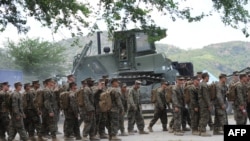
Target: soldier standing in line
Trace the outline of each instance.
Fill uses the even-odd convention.
[[[185,100],[184,102],[185,105],[183,109],[182,124],[182,132],[187,131],[191,131],[189,130],[191,129],[187,128],[187,123],[191,128],[191,122],[189,110],[187,106],[189,105],[185,104]],[[185,77],[184,83],[183,85],[183,89],[184,91],[185,87],[189,87],[192,83],[190,80],[192,78],[188,77]]]
[[[239,75],[238,71],[234,71],[233,73],[233,77],[231,81],[229,83],[229,87],[232,87],[230,86],[238,82],[239,80]]]
[[[45,80],[46,86],[44,90],[43,89],[44,95],[44,106],[43,111],[45,122],[44,120],[42,121],[47,123],[44,125],[48,125],[49,130],[52,138],[52,141],[57,141],[56,133],[57,131],[57,124],[56,109],[58,109],[58,102],[57,102],[55,94],[53,93],[54,81],[52,78],[49,78]],[[45,129],[42,130],[46,132],[46,127],[42,127],[45,128]]]
[[[198,96],[199,100],[199,104],[200,108],[199,113],[200,111],[200,117],[199,124],[200,136],[212,136],[206,132],[206,127],[209,121],[209,119],[208,117],[210,116],[211,108],[210,99],[208,91],[208,87],[207,83],[209,80],[209,74],[205,72],[205,73],[202,74],[202,81],[200,85],[200,91]]]
[[[234,118],[236,122],[236,125],[246,125],[247,121],[247,114],[246,110],[247,102],[247,92],[246,85],[248,77],[247,76],[245,73],[239,75],[240,81],[236,83],[236,96],[235,100],[233,104],[234,112]]]
[[[199,123],[199,109],[198,94],[199,90],[200,78],[198,76],[194,76],[193,79],[193,83],[190,87],[189,89],[190,93],[190,100],[189,107],[191,119],[191,123],[192,135],[199,135],[198,127]]]
[[[111,86],[110,90],[110,94],[112,105],[111,109],[107,112],[107,123],[108,127],[109,139],[111,141],[120,141],[121,139],[117,137],[117,135],[119,128],[119,117],[120,111],[124,116],[124,109],[121,100],[120,94],[119,83],[118,79],[114,78],[111,81],[112,88]]]
[[[43,139],[41,132],[41,121],[39,116],[39,112],[36,108],[33,101],[34,101],[35,95],[34,91],[31,91],[31,88],[30,83],[25,83],[24,86],[25,92],[23,94],[23,107],[25,115],[26,118],[24,119],[25,127],[28,132],[29,136],[30,139],[34,141],[35,139],[34,134],[36,129],[38,136],[38,140],[41,141],[48,140],[44,138]]]
[[[80,110],[83,110],[83,112],[87,112],[86,113],[84,121],[83,138],[84,141],[88,140],[87,136],[89,135],[90,140],[99,140],[101,139],[97,137],[95,133],[96,124],[95,113],[94,96],[93,91],[92,93],[91,87],[93,86],[94,82],[95,81],[91,78],[88,78],[86,79],[87,85],[83,90],[82,93],[83,91],[84,103],[84,107]]]
[[[124,121],[124,113],[127,113],[127,103],[128,95],[128,91],[126,83],[123,83],[121,86],[121,94],[120,92],[121,96],[120,94],[122,104],[124,108],[124,112],[123,114],[121,110],[119,113],[119,128],[121,132],[121,134],[119,135],[123,136],[127,136],[129,135],[125,132]]]
[[[11,141],[15,139],[16,133],[19,133],[20,137],[23,141],[31,141],[29,140],[24,127],[23,118],[25,118],[25,113],[24,115],[23,108],[22,97],[20,91],[22,90],[22,86],[21,82],[17,82],[14,84],[15,90],[12,94],[11,94],[9,103],[10,105],[10,112],[11,118],[9,128],[9,132],[8,141]]]
[[[184,91],[183,89],[184,77],[180,76],[177,77],[177,82],[175,86],[173,87],[172,92],[172,96],[173,112],[174,123],[173,125],[174,135],[181,136],[183,136],[183,132],[181,132],[181,126],[183,113],[184,103],[184,99],[183,95]]]
[[[216,84],[216,96],[214,106],[215,107],[214,128],[213,135],[223,135],[224,133],[219,130],[222,126],[222,130],[223,128],[226,123],[225,118],[224,119],[226,112],[226,95],[227,91],[226,80],[226,74],[220,74],[219,77],[219,82],[220,83]]]
[[[68,101],[69,107],[67,109],[63,109],[64,111],[65,116],[64,127],[64,135],[66,140],[68,139],[72,139],[71,136],[73,133],[74,135],[76,140],[80,140],[82,139],[80,133],[80,129],[78,120],[79,112],[77,103],[76,99],[75,94],[77,90],[77,84],[75,82],[71,82],[70,84],[69,82],[69,90]]]
[[[163,131],[168,131],[167,128],[167,124],[168,120],[167,119],[166,104],[167,104],[165,96],[167,87],[168,87],[169,83],[165,81],[161,82],[161,88],[160,86],[157,90],[156,101],[154,111],[154,116],[152,120],[151,120],[149,125],[148,128],[150,132],[153,132],[152,126],[156,123],[159,118],[160,118],[162,125]]]
[[[6,98],[9,97],[9,93],[8,93],[10,84],[9,86],[8,82],[4,82],[1,84],[0,97],[0,128],[1,126],[0,131],[0,140],[5,141],[6,141],[6,134],[8,131],[8,126],[10,121],[9,116],[9,111],[5,102],[6,102]]]
[[[248,74],[248,78],[247,87],[247,96],[248,94],[247,103],[247,108],[246,106],[249,122],[250,120],[250,72],[246,73]]]
[[[134,123],[136,123],[139,130],[139,134],[148,134],[148,132],[144,131],[145,124],[144,119],[142,115],[142,110],[140,102],[140,91],[139,89],[142,81],[136,80],[134,86],[129,90],[128,107],[128,116],[127,114],[128,120],[128,131],[130,135],[133,135],[134,133],[133,128],[134,130]]]

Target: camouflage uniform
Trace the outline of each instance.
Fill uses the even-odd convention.
[[[248,98],[247,103],[247,112],[249,120],[250,122],[250,82],[248,82],[247,85],[247,93],[248,97],[247,100]]]
[[[199,127],[201,133],[205,133],[206,131],[206,126],[208,125],[210,113],[209,108],[211,104],[210,103],[210,99],[208,91],[208,87],[207,83],[203,81],[203,82],[200,83],[200,92],[198,96],[200,109],[199,110],[200,114]]]
[[[8,126],[10,121],[9,117],[9,113],[7,108],[5,104],[6,98],[8,97],[9,93],[2,90],[1,92],[0,90],[0,128],[1,126],[0,131],[0,140],[3,139],[5,139],[6,136],[5,133],[8,132]]]
[[[58,104],[56,98],[56,96],[51,89],[47,88],[46,87],[43,91],[44,95],[44,102],[43,115],[43,119],[45,120],[43,120],[45,127],[43,126],[41,127],[45,129],[42,129],[43,132],[47,130],[47,128],[48,128],[51,134],[52,138],[56,139],[57,125],[57,120],[56,113],[56,109],[58,109]],[[54,113],[54,115],[53,117],[49,116],[50,113]]]
[[[133,87],[129,90],[128,107],[128,116],[127,114],[128,122],[128,132],[133,132],[135,122],[137,124],[137,128],[141,131],[143,131],[145,126],[144,119],[142,115],[142,110],[140,102],[140,92],[138,88],[137,90]]]
[[[173,114],[174,122],[173,126],[173,130],[178,133],[181,131],[181,127],[183,112],[184,105],[183,88],[179,86],[174,86],[172,90],[172,97],[173,111],[176,108],[180,109],[177,111],[179,112],[174,111]]]
[[[214,103],[215,111],[214,130],[214,134],[220,133],[219,132],[219,128],[221,127],[223,128],[226,123],[225,118],[224,119],[226,112],[226,110],[221,108],[224,106],[225,108],[226,102],[226,95],[227,89],[226,85],[219,83],[217,84],[216,85],[216,97]]]
[[[193,85],[189,88],[190,94],[190,101],[189,106],[191,117],[191,127],[193,132],[196,131],[198,131],[199,121],[199,111],[198,111],[195,111],[195,108],[198,108],[198,110],[199,110],[198,96],[198,94],[199,88],[198,88]]]
[[[242,107],[246,108],[247,100],[247,89],[245,85],[241,82],[238,82],[236,85],[236,98],[234,102],[234,118],[236,122],[237,125],[246,125],[247,121],[247,114],[245,110],[245,112],[240,109],[240,106],[244,106]]]
[[[58,89],[54,90],[54,94],[56,99],[57,104],[58,105],[54,107],[56,107],[55,111],[56,121],[56,129],[57,133],[61,134],[60,133],[58,130],[58,123],[60,119],[60,99],[59,99],[60,97],[60,93],[64,91],[63,88],[56,88]]]
[[[22,97],[20,92],[19,92],[16,91],[11,94],[11,107],[10,112],[11,118],[9,128],[9,133],[8,140],[11,141],[15,139],[16,133],[19,133],[20,137],[23,141],[27,141],[28,139],[28,137],[25,131],[23,120],[24,115],[23,108]]]
[[[166,100],[165,95],[166,91],[162,88],[161,87],[157,89],[156,101],[154,111],[154,116],[152,120],[150,121],[149,128],[152,128],[155,123],[156,123],[159,118],[160,118],[162,125],[163,130],[167,130],[167,124],[168,120],[167,120],[166,103],[167,103]]]
[[[30,137],[33,137],[36,129],[37,132],[39,137],[40,136],[41,138],[41,122],[37,109],[36,109],[33,101],[35,97],[35,92],[30,90],[31,91],[25,91],[23,94],[23,98],[24,112],[26,116],[26,118],[24,120],[25,127]]]
[[[124,109],[121,101],[120,94],[121,96],[120,92],[121,93],[119,89],[120,88],[109,88],[111,89],[110,92],[111,97],[112,105],[111,109],[108,111],[107,115],[107,119],[108,131],[110,139],[111,139],[117,135],[119,128],[119,114],[120,112],[124,113]]]
[[[80,133],[80,129],[79,125],[78,116],[79,112],[76,99],[75,94],[75,92],[71,91],[70,90],[69,99],[69,107],[67,109],[63,109],[64,111],[65,118],[64,125],[64,133],[65,137],[70,137],[70,135],[74,134],[75,137],[79,137],[81,136]]]
[[[123,93],[121,91],[120,95],[121,94],[120,96],[121,100],[124,110],[125,114],[127,111],[127,103],[128,95],[128,91],[127,91]],[[119,113],[119,128],[122,134],[123,133],[125,132],[124,122],[124,118],[123,111],[120,110]]]

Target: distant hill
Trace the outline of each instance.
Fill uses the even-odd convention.
[[[200,49],[193,49],[187,50],[181,49],[173,45],[161,44],[156,44],[157,52],[165,52],[169,58],[173,61],[184,62],[192,62],[194,66],[195,72],[198,71],[207,70],[216,76],[218,76],[221,72],[229,74],[236,70],[240,70],[246,67],[250,66],[250,42],[234,41],[230,41],[232,42],[228,42],[208,45]],[[81,52],[84,46],[91,40],[93,41],[92,48],[87,54],[97,54],[97,36],[95,35],[90,37],[85,37],[79,38],[78,46],[71,46],[74,40],[75,39],[70,39],[59,41],[65,46],[69,46],[65,53],[68,59],[67,64],[69,69],[71,69],[74,56]],[[108,46],[112,48],[112,42],[108,38],[108,33],[103,31],[101,39],[101,46],[104,47]]]

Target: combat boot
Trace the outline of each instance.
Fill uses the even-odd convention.
[[[205,137],[210,137],[212,135],[206,132],[200,132],[200,136]]]
[[[213,135],[224,135],[224,133],[223,132],[219,130],[220,129],[216,127],[215,129],[214,127]]]
[[[29,139],[29,140],[34,141],[36,141],[36,138],[34,136],[30,136]]]
[[[38,141],[47,141],[48,139],[44,137],[40,136],[38,136]]]
[[[82,141],[89,141],[88,137],[87,136],[83,136]]]
[[[121,141],[121,139],[116,136],[112,136],[110,140],[111,141]]]
[[[125,131],[124,131],[122,132],[121,132],[120,136],[128,136],[127,132],[126,134]]]
[[[81,136],[77,136],[76,135],[75,140],[82,140],[82,137]]]
[[[148,128],[149,132],[153,132],[153,130],[151,126],[148,126]]]
[[[198,135],[199,137],[200,133],[196,130],[193,130],[192,133],[192,135]]]
[[[52,141],[59,141],[56,136],[52,136]]]
[[[180,131],[176,131],[175,130],[174,135],[179,136],[183,136],[185,134]]]
[[[100,134],[100,139],[108,139],[108,135],[104,134]]]
[[[95,136],[91,136],[90,139],[90,141],[99,141],[101,139],[99,137]]]
[[[128,131],[129,136],[130,135],[134,135],[134,132],[132,131]]]
[[[174,132],[173,128],[169,127],[169,133],[174,133]]]
[[[149,133],[143,130],[141,130],[140,129],[139,134],[149,134]]]

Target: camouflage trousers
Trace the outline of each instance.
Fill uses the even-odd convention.
[[[209,108],[201,108],[199,109],[200,111],[199,110],[200,115],[199,124],[199,128],[200,132],[206,132],[206,125],[207,127],[209,120],[210,115],[211,117],[210,112],[208,109]]]
[[[65,117],[64,124],[63,128],[64,134],[66,137],[70,137],[69,136],[74,134],[75,138],[76,137],[82,136],[80,134],[80,128],[78,119],[76,115],[72,114],[72,112],[70,112],[64,111]]]
[[[250,120],[250,102],[248,103],[247,104],[247,111],[249,122]]]
[[[12,116],[10,121],[9,128],[9,132],[8,141],[10,141],[14,140],[15,137],[17,133],[19,134],[21,139],[24,141],[28,140],[28,137],[25,130],[24,125],[23,118],[21,117],[18,119],[17,120],[15,116]]]
[[[182,121],[182,128],[186,128],[187,123],[190,127],[191,125],[191,121],[190,116],[189,109],[185,108],[183,108],[183,112]]]
[[[225,117],[226,111],[220,108],[216,107],[215,108],[214,124],[214,128],[217,129],[220,127],[222,127],[223,128],[226,123]]]
[[[35,111],[37,110],[25,110],[24,112],[26,116],[25,120],[24,118],[24,123],[26,131],[28,132],[29,136],[34,136],[35,130],[37,131],[38,135],[41,135],[41,121],[39,116],[37,112]]]
[[[8,128],[10,120],[7,112],[5,113],[6,112],[1,112],[0,115],[0,128],[1,126],[0,131],[0,139],[3,138],[7,137],[6,136],[7,131],[8,133]]]
[[[121,133],[125,132],[124,119],[124,114],[123,116],[121,112],[119,112],[119,129],[121,132]]]
[[[163,129],[166,129],[167,128],[167,124],[168,122],[166,108],[162,109],[161,109],[157,107],[156,106],[154,110],[154,114],[153,118],[150,122],[149,126],[152,127],[153,127],[153,126],[157,121],[160,117],[160,119],[162,124]]]
[[[179,109],[178,112],[174,111],[173,114],[173,130],[176,131],[180,131],[181,129],[182,120],[183,118],[182,119],[183,113],[183,108],[177,108]]]
[[[84,121],[83,136],[86,137],[89,135],[91,137],[96,135],[95,132],[96,125],[95,112],[93,111],[89,111],[91,112],[86,112],[85,118]]]
[[[191,111],[190,109],[190,114],[191,118],[190,116],[191,120],[191,129],[195,131],[198,131],[199,121],[199,115],[200,117],[199,112],[197,112],[192,109]]]
[[[119,112],[115,112],[109,111],[107,114],[107,121],[108,133],[110,137],[112,136],[116,136],[118,132],[119,128]]]
[[[145,126],[144,119],[142,115],[142,113],[141,109],[138,108],[137,110],[131,110],[131,108],[128,112],[127,119],[128,117],[128,131],[133,131],[134,127],[135,122],[137,126],[137,127],[139,130],[143,130]]]
[[[48,112],[44,112],[42,116],[42,130],[41,128],[42,135],[47,135],[49,131],[52,137],[56,137],[57,127],[56,128],[57,124],[57,118],[55,113],[53,117],[50,117]]]
[[[243,114],[243,112],[238,108],[234,108],[234,118],[236,122],[236,125],[246,125],[247,121],[247,114]],[[239,107],[238,105],[237,107]]]
[[[96,118],[96,129],[95,134],[99,133],[101,136],[101,134],[105,134],[105,128],[107,125],[106,120],[107,122],[107,113],[105,112],[96,112],[96,116],[95,114]]]

